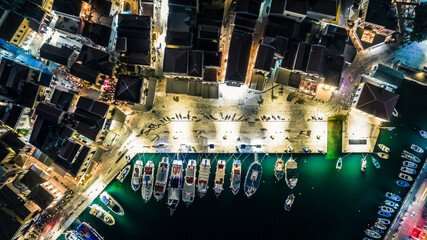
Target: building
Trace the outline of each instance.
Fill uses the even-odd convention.
[[[47,60],[69,67],[72,65],[73,55],[73,50],[64,46],[58,47],[55,46],[47,43],[44,43],[40,49],[40,57],[41,57]]]
[[[22,46],[29,38],[31,34],[38,31],[39,23],[20,14],[14,11],[9,10],[5,10],[0,7],[0,38],[1,38],[9,42],[18,46]]]
[[[231,37],[229,54],[228,58],[225,79],[225,83],[232,85],[243,85],[246,81],[247,69],[250,57],[252,43],[253,37],[252,33],[245,32],[234,30]]]
[[[166,37],[166,46],[170,48],[191,48],[193,45],[194,23],[195,14],[195,10],[194,6],[188,5],[183,5],[169,4],[169,8],[168,23]]]
[[[144,104],[145,102],[144,100],[146,96],[146,93],[148,93],[148,88],[143,87],[144,79],[137,76],[123,75],[119,75],[119,76],[114,97],[115,100],[124,101],[129,103]]]
[[[363,79],[364,81],[377,86],[380,87],[387,89],[389,91],[393,92],[400,87],[404,77],[404,74],[398,70],[388,67],[382,64],[378,64],[377,66],[373,67],[373,68],[370,75],[363,75]]]

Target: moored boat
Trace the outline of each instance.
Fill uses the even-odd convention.
[[[153,192],[154,172],[154,164],[152,161],[148,161],[145,166],[144,169],[144,173],[142,177],[142,185],[141,189],[142,197],[147,203],[149,201],[151,197]]]
[[[78,232],[74,230],[70,230],[65,233],[65,239],[68,240],[85,240]]]
[[[403,179],[404,180],[409,182],[414,180],[413,179],[410,175],[408,175],[403,173],[399,173],[399,178]]]
[[[398,186],[404,187],[408,187],[411,185],[407,182],[402,180],[397,180],[396,183]]]
[[[284,208],[286,211],[290,211],[292,206],[295,199],[295,198],[294,194],[290,194],[287,198],[284,205]]]
[[[109,194],[105,191],[101,193],[99,197],[100,201],[104,204],[112,211],[116,214],[119,215],[124,215],[124,211],[120,204]]]
[[[376,168],[379,169],[380,167],[380,165],[377,159],[371,156],[372,160],[373,163]]]
[[[189,160],[186,169],[186,173],[184,181],[184,184],[182,192],[182,198],[183,202],[187,204],[187,206],[193,202],[195,197],[196,174],[197,168],[196,161],[194,160]]]
[[[135,164],[134,165],[133,173],[132,178],[131,185],[133,190],[136,191],[140,188],[141,182],[141,177],[142,173],[143,163],[141,160],[137,160]]]
[[[291,156],[286,163],[285,166],[285,180],[289,188],[292,189],[296,186],[298,180],[298,176],[297,163]]]
[[[170,209],[170,215],[172,216],[174,211],[177,207],[179,203],[181,195],[182,182],[183,162],[184,161],[177,159],[179,158],[178,156],[176,160],[173,161],[172,166],[171,174],[168,189],[168,198],[167,203]]]
[[[198,174],[197,192],[199,197],[201,198],[206,194],[208,187],[209,178],[210,172],[210,167],[211,167],[209,159],[203,159],[200,164],[199,175]]]
[[[415,163],[410,161],[404,161],[403,164],[403,166],[411,168],[415,168],[414,169],[418,167],[419,166]]]
[[[279,157],[276,161],[275,167],[274,169],[274,173],[277,180],[280,181],[283,177],[285,173],[284,168],[284,163],[282,159],[280,158]]]
[[[416,174],[416,170],[412,168],[405,167],[401,167],[401,171],[408,174]]]
[[[385,232],[383,230],[375,226],[372,226],[370,229],[380,234],[383,234]]]
[[[419,132],[421,136],[427,139],[427,132],[423,130],[420,130]]]
[[[390,152],[390,148],[389,148],[383,144],[378,144],[378,146],[383,152],[388,153]]]
[[[398,117],[399,115],[398,111],[394,108],[392,114],[394,117]]]
[[[424,153],[424,150],[420,147],[414,144],[412,144],[411,147],[411,149],[418,153]]]
[[[386,197],[394,201],[401,201],[400,195],[399,197],[398,195],[388,192],[386,193]]]
[[[339,158],[337,161],[336,166],[336,168],[339,172],[341,170],[342,166],[342,158]]]
[[[217,198],[220,195],[223,189],[224,179],[225,174],[226,162],[223,160],[218,160],[215,175],[214,188],[214,192]]]
[[[386,225],[390,224],[392,222],[388,219],[383,218],[379,218],[378,217],[377,222],[381,224]]]
[[[366,235],[373,238],[377,239],[381,238],[381,235],[378,233],[370,229],[366,229],[365,232]]]
[[[157,201],[158,201],[163,198],[166,188],[168,182],[169,166],[169,158],[165,157],[163,157],[161,162],[158,164],[158,168],[155,182],[154,187],[154,196]]]
[[[115,220],[113,216],[103,209],[100,205],[96,204],[93,204],[89,206],[90,210],[89,213],[94,216],[101,220],[106,224],[109,225],[113,225],[115,224]]]
[[[401,155],[402,158],[418,163],[422,162],[421,161],[420,159],[413,154],[405,150],[404,149]]]
[[[367,160],[366,161],[367,156],[366,156],[362,158],[361,169],[361,171],[365,171],[366,170]]]
[[[381,158],[386,159],[390,158],[389,157],[389,155],[388,154],[383,152],[380,152],[376,154]]]
[[[379,206],[380,210],[391,213],[393,213],[396,211],[392,208],[387,206],[380,206],[380,208]]]
[[[88,223],[84,222],[77,227],[77,231],[81,237],[82,236],[84,239],[89,240],[103,240],[104,238],[91,226]]]
[[[245,178],[244,189],[245,193],[248,198],[252,196],[257,190],[261,181],[262,173],[262,167],[260,163],[258,161],[258,156],[256,152],[254,155],[254,161],[250,166],[248,170]]]
[[[388,212],[380,210],[378,213],[380,216],[387,217],[391,217],[391,214]]]
[[[122,183],[129,173],[130,171],[131,165],[128,165],[124,167],[117,176],[116,179],[120,181]]]
[[[386,205],[395,209],[398,209],[399,208],[399,204],[394,202],[390,200],[385,200],[385,203]]]
[[[233,161],[233,165],[231,173],[230,186],[232,192],[235,196],[239,191],[241,183],[241,161],[236,159],[236,160]]]

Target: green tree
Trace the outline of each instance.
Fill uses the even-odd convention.
[[[413,32],[411,32],[410,36],[410,40],[413,41],[419,42],[424,40],[427,39],[427,23],[426,19],[427,13],[427,3],[422,3],[418,5],[417,5],[415,9],[415,15]]]

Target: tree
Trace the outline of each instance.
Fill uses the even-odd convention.
[[[410,40],[413,41],[419,42],[424,40],[427,39],[427,23],[426,19],[427,13],[427,3],[422,3],[418,5],[417,5],[415,9],[415,14],[414,25],[413,30],[410,35]]]

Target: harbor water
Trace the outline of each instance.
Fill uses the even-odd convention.
[[[256,193],[248,199],[243,191],[243,185],[236,196],[230,192],[230,174],[233,159],[237,157],[242,160],[242,179],[246,175],[246,171],[253,160],[253,154],[190,154],[181,154],[181,159],[199,159],[207,157],[212,161],[209,189],[205,197],[201,199],[196,196],[195,201],[188,207],[181,201],[173,216],[169,216],[169,210],[166,204],[167,193],[161,201],[157,202],[153,196],[147,204],[142,199],[140,190],[135,192],[131,188],[131,172],[122,184],[115,179],[106,189],[125,209],[125,216],[112,215],[116,218],[116,225],[108,226],[95,217],[90,215],[88,209],[79,216],[79,220],[89,222],[106,240],[135,239],[274,239],[323,239],[340,240],[363,239],[364,229],[373,224],[378,216],[378,206],[383,205],[386,191],[399,194],[403,199],[407,190],[396,185],[402,161],[400,155],[403,149],[410,151],[410,145],[414,143],[426,149],[427,140],[421,137],[414,127],[427,130],[427,99],[424,94],[427,89],[414,83],[405,81],[399,90],[400,98],[396,108],[401,116],[384,125],[396,127],[393,131],[382,129],[377,143],[382,143],[391,148],[390,158],[386,160],[371,154],[380,161],[381,169],[375,168],[369,155],[366,172],[360,171],[362,154],[343,154],[344,159],[341,172],[335,170],[336,160],[327,160],[322,154],[292,154],[298,164],[299,179],[296,187],[290,191],[283,178],[279,183],[274,176],[274,167],[276,159],[281,156],[285,162],[291,155],[271,153],[267,155],[259,152],[258,157],[262,161],[263,173],[261,183]],[[218,159],[227,160],[224,190],[217,199],[213,191],[213,185],[216,163]],[[133,163],[140,158],[145,163],[150,159],[155,162],[156,172],[158,163],[164,155],[174,159],[175,153],[163,154],[139,154],[133,159]],[[286,197],[293,192],[296,198],[290,212],[283,210]],[[107,209],[97,198],[94,202]],[[416,154],[424,161],[426,155]],[[70,228],[76,227],[75,223]]]

